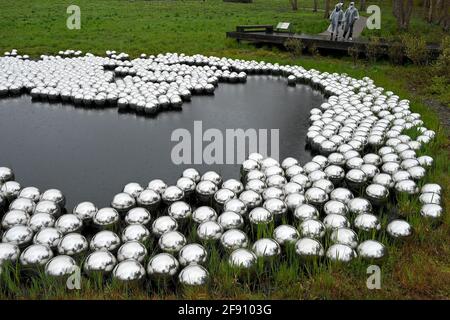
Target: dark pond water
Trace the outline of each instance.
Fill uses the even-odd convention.
[[[308,125],[309,110],[323,101],[323,95],[307,86],[288,87],[282,79],[268,76],[250,76],[246,84],[219,84],[214,96],[194,96],[191,103],[184,103],[182,111],[162,112],[153,118],[118,113],[116,109],[85,109],[69,105],[32,102],[28,95],[0,100],[0,166],[12,167],[21,186],[36,186],[43,190],[50,188],[62,189],[67,198],[67,208],[71,209],[74,204],[83,201],[92,201],[100,207],[108,205],[114,194],[120,192],[124,184],[131,182],[139,182],[145,185],[152,179],[161,178],[172,185],[185,167],[195,167],[200,171],[215,170],[227,178],[239,178],[239,165],[175,165],[171,160],[171,150],[177,143],[171,141],[172,130],[184,128],[192,132],[196,120],[202,120],[203,132],[210,128],[217,128],[225,135],[225,129],[279,129],[279,155],[281,160],[287,156],[295,156],[303,163],[311,159],[311,153],[305,149],[305,136]]]

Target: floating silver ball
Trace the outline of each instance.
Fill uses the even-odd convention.
[[[364,213],[371,213],[372,211],[372,206],[370,202],[366,199],[358,197],[352,199],[347,203],[350,213],[356,215]]]
[[[327,258],[328,258],[332,261],[345,262],[349,262],[358,256],[357,255],[355,251],[355,250],[348,246],[343,244],[333,244],[333,245],[329,247],[326,253]]]
[[[224,181],[222,185],[222,188],[228,189],[232,191],[237,195],[239,195],[244,189],[244,185],[239,180],[233,179],[229,179],[225,181]]]
[[[137,201],[138,206],[143,207],[149,209],[155,209],[159,204],[161,200],[161,196],[160,195],[157,191],[150,189],[146,189],[141,192],[137,197],[136,203]]]
[[[57,249],[58,253],[64,255],[68,255],[70,256],[77,255],[84,252],[88,249],[88,242],[85,237],[80,234],[76,233],[69,233],[62,238],[58,244]]]
[[[147,225],[150,223],[151,219],[151,215],[147,209],[141,207],[137,207],[128,211],[126,215],[125,216],[125,222],[128,224],[138,224]]]
[[[239,199],[240,200],[245,204],[246,208],[251,209],[257,207],[262,204],[262,197],[257,193],[251,190],[245,190],[240,194]],[[225,211],[225,206],[224,209]],[[229,210],[228,208],[227,211]]]
[[[197,236],[202,240],[216,240],[220,238],[223,232],[223,227],[222,229],[221,225],[214,221],[206,221],[202,223],[197,227]]]
[[[434,162],[433,158],[429,156],[425,155],[417,158],[417,161],[418,159],[420,165],[424,167],[432,167]]]
[[[28,214],[33,214],[35,206],[35,204],[33,201],[33,200],[26,198],[21,198],[19,197],[12,201],[9,207],[9,210],[20,210],[25,212]]]
[[[196,186],[196,194],[200,201],[205,202],[209,202],[217,191],[218,189],[217,185],[211,181],[207,180],[201,180]]]
[[[247,235],[242,231],[237,229],[230,229],[222,234],[221,239],[220,238],[221,243],[225,249],[231,251],[239,248],[243,248],[247,247],[249,243]]]
[[[252,180],[248,180],[245,186],[245,190],[251,190],[259,194],[262,194],[263,192],[267,187],[266,183],[263,181],[259,179],[250,179]]]
[[[203,264],[206,262],[207,258],[207,252],[205,248],[199,244],[193,243],[192,244],[188,244],[183,247],[180,251],[178,256],[179,258],[179,262],[182,266],[186,266],[192,264]]]
[[[175,257],[170,254],[166,253],[159,253],[151,258],[147,266],[147,273],[150,277],[161,278],[165,278],[174,276],[177,272],[179,268],[179,263]]]
[[[193,286],[199,286],[204,285],[208,282],[209,275],[208,271],[203,267],[199,265],[189,265],[180,271],[180,273],[178,277],[179,281],[182,285]]]
[[[196,183],[198,183],[199,182],[201,178],[200,174],[196,169],[192,168],[187,168],[189,169],[185,169],[182,174],[182,177],[184,177],[188,178],[192,180]]]
[[[41,201],[46,200],[52,201],[56,203],[60,208],[64,208],[65,204],[65,197],[60,190],[56,189],[50,189],[45,191],[44,191],[41,196]]]
[[[45,213],[34,213],[36,214],[32,215],[28,223],[28,226],[34,231],[32,232],[37,232],[43,229],[43,228],[52,227],[55,225],[55,219],[52,215]]]
[[[440,205],[436,204],[424,204],[421,209],[420,212],[421,216],[426,217],[424,218],[438,219],[442,217],[443,213],[443,209]]]
[[[125,212],[129,210],[135,206],[136,202],[133,196],[127,193],[123,192],[114,196],[114,197],[111,203],[111,206],[119,212]]]
[[[389,235],[394,238],[403,238],[408,237],[412,235],[413,230],[410,224],[404,220],[395,219],[397,220],[393,220],[387,225],[386,230]]]
[[[285,195],[282,189],[281,188],[273,187],[268,187],[263,191],[262,196],[264,200],[273,199],[271,198],[280,199],[284,199]]]
[[[134,198],[136,198],[144,189],[140,184],[135,182],[131,182],[131,183],[126,184],[123,189],[123,192],[128,194]]]
[[[73,214],[64,214],[57,219],[54,226],[64,234],[80,231],[83,226],[83,223],[81,219],[77,216]]]
[[[38,202],[40,198],[40,192],[38,188],[34,187],[24,187],[20,192],[18,196],[18,198],[23,198],[30,199],[35,202]]]
[[[10,262],[15,263],[18,259],[20,254],[20,250],[18,246],[16,244],[10,243],[0,243],[0,267],[5,263]]]
[[[40,200],[36,205],[35,209],[34,214],[40,213],[44,213],[49,214],[55,217],[59,216],[61,211],[60,207],[54,202],[49,200]]]
[[[261,257],[268,258],[277,256],[281,253],[281,249],[279,244],[274,240],[269,238],[263,238],[259,239],[253,244],[252,249],[256,255],[257,257]]]
[[[217,222],[221,225],[224,230],[233,229],[238,229],[243,227],[244,223],[242,216],[237,213],[230,211],[225,211],[218,217]]]
[[[206,171],[201,177],[201,181],[210,181],[214,183],[217,187],[220,187],[222,184],[223,180],[221,176],[218,173],[214,171]]]
[[[119,222],[120,218],[119,213],[113,208],[106,207],[101,209],[97,211],[93,218],[93,223],[97,226],[102,228],[114,226],[115,225]]]
[[[117,260],[119,261],[123,261],[128,259],[132,259],[137,261],[141,263],[143,262],[147,255],[147,250],[144,245],[140,242],[136,241],[127,241],[129,242],[125,242],[122,246],[121,245],[117,252]]]
[[[310,187],[305,193],[305,197],[308,203],[314,204],[315,205],[319,205],[324,204],[327,200],[328,202],[329,197],[325,190],[315,187]]]
[[[348,207],[342,202],[335,200],[330,200],[326,202],[324,206],[324,213],[327,215],[332,214],[336,214],[346,216],[348,213]]]
[[[306,200],[303,194],[298,193],[294,193],[286,196],[284,203],[286,204],[287,208],[290,212],[293,212],[294,211],[296,207],[300,206],[302,204],[306,203]]]
[[[358,247],[357,248],[358,256],[364,259],[369,260],[377,260],[381,259],[386,256],[387,251],[385,246],[381,243],[377,241],[373,240],[367,240],[361,243],[360,243]]]
[[[281,245],[283,245],[287,243],[292,243],[296,242],[299,238],[300,236],[298,231],[293,226],[287,225],[281,225],[274,229],[273,234],[273,238]]]
[[[301,222],[305,221],[309,219],[318,219],[319,217],[319,213],[317,209],[313,206],[309,204],[302,204],[295,209],[294,213],[294,217],[297,219]]]
[[[17,225],[28,225],[28,223],[30,219],[30,215],[26,212],[21,210],[16,210],[15,209],[8,211],[3,217],[1,223],[2,228],[5,230]]]
[[[228,260],[229,264],[233,267],[239,268],[243,268],[247,269],[252,267],[256,264],[257,258],[255,254],[251,251],[247,249],[241,248],[234,250],[230,255]]]
[[[196,185],[194,181],[191,179],[186,177],[182,177],[177,180],[176,185],[179,188],[186,194],[190,194],[194,192],[195,190]]]
[[[158,244],[161,250],[171,253],[175,253],[179,251],[186,243],[186,239],[184,235],[177,231],[169,231],[162,234],[159,239]]]
[[[395,184],[395,188],[397,192],[412,195],[416,194],[419,192],[419,188],[418,188],[416,183],[412,180],[404,180],[400,181]]]
[[[168,215],[178,221],[182,221],[187,219],[192,215],[192,211],[191,206],[187,203],[183,201],[174,201],[168,208]]]
[[[108,273],[112,271],[117,264],[117,260],[113,254],[108,251],[104,250],[96,251],[89,254],[85,260],[83,266],[84,271],[88,274],[99,272],[104,273]]]
[[[64,277],[72,274],[77,266],[76,262],[72,257],[64,255],[61,255],[54,257],[46,263],[45,268],[45,274],[52,277]]]
[[[366,195],[370,201],[376,205],[380,205],[384,203],[388,200],[389,195],[389,191],[385,186],[378,184],[372,184],[368,186],[367,186],[365,190]]]
[[[348,207],[349,202],[354,198],[353,193],[349,190],[345,188],[335,188],[330,194],[330,199],[339,201],[347,205]]]
[[[342,167],[335,165],[330,165],[324,169],[324,171],[328,179],[332,182],[336,184],[337,184],[342,181],[345,176],[345,171]]]
[[[389,189],[390,187],[391,189],[394,185],[394,182],[392,177],[390,174],[384,173],[379,173],[373,177],[372,181],[374,184],[378,184],[383,186]]]
[[[156,192],[160,195],[162,195],[168,186],[167,185],[163,180],[159,179],[154,179],[149,182],[147,188],[148,190],[152,190]]]
[[[419,202],[422,204],[440,204],[441,202],[441,197],[439,194],[430,192],[426,192],[428,193],[422,193],[419,197]]]
[[[220,207],[221,207],[225,204],[224,203],[231,199],[236,198],[236,196],[234,192],[228,189],[223,188],[216,191],[216,193],[214,195],[214,200],[216,204]]]
[[[176,186],[168,186],[164,191],[161,197],[166,204],[170,204],[174,202],[182,200],[184,197],[184,193],[181,189]]]
[[[39,244],[33,244],[26,248],[21,254],[19,259],[22,266],[43,266],[53,257],[53,253],[51,249],[47,246]]]
[[[113,251],[117,249],[120,245],[120,240],[119,236],[115,233],[111,231],[105,230],[99,232],[93,236],[90,242],[90,249],[94,251],[101,250]]]
[[[252,209],[249,214],[249,219],[251,223],[256,224],[267,224],[273,221],[273,214],[268,210],[262,207],[257,207],[253,209]]]
[[[301,236],[304,237],[318,239],[322,238],[325,234],[326,229],[324,224],[320,221],[315,219],[310,219],[303,221],[299,226],[298,230],[299,230]]]
[[[360,230],[368,232],[372,231],[376,231],[381,229],[381,225],[378,219],[375,215],[368,213],[362,213],[355,217],[354,223],[355,227]]]
[[[217,219],[217,215],[216,211],[212,208],[208,206],[201,206],[194,210],[192,214],[192,219],[197,223],[202,223],[206,221],[216,221]]]
[[[133,282],[138,281],[144,278],[146,273],[144,267],[136,260],[129,259],[120,262],[115,266],[112,272],[113,279],[123,282]]]
[[[443,194],[442,193],[442,188],[440,185],[433,183],[426,183],[428,184],[424,184],[421,189],[421,193],[435,193],[439,195]]]
[[[77,216],[83,221],[91,221],[95,215],[97,213],[98,209],[92,202],[81,202],[74,207],[72,213]]]
[[[147,241],[150,236],[150,232],[149,231],[144,225],[138,224],[130,224],[122,231],[121,238],[123,242],[132,241],[138,241],[143,242]]]
[[[18,245],[19,247],[23,247],[27,245],[31,242],[33,236],[33,232],[32,229],[26,226],[20,225],[16,225],[7,230],[4,234],[3,232],[2,241],[4,243],[10,243]]]
[[[163,216],[156,218],[152,225],[152,231],[154,235],[159,236],[167,232],[177,230],[178,226],[178,224],[176,220],[169,216]]]
[[[52,249],[56,249],[59,242],[62,238],[63,237],[63,233],[59,230],[55,228],[51,227],[47,227],[42,229],[34,235],[33,242],[35,244],[40,244],[45,245],[51,248]]]
[[[295,250],[298,255],[303,258],[308,260],[311,259],[318,258],[324,256],[324,249],[321,243],[318,241],[314,239],[310,238],[301,238],[296,242],[295,246]]]
[[[346,227],[350,227],[350,224],[345,216],[338,214],[328,214],[323,220],[323,222],[326,228],[326,229],[333,230]]]

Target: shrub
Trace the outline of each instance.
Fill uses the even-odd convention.
[[[348,48],[348,54],[352,59],[354,65],[356,65],[359,57],[359,50],[357,46],[355,45]]]
[[[441,43],[441,49],[442,51],[437,60],[433,68],[435,70],[433,70],[436,75],[446,77],[448,82],[449,81],[450,73],[450,36],[445,36],[447,37],[444,37]]]
[[[304,47],[304,46],[301,40],[293,38],[289,38],[289,39],[285,41],[284,45],[286,49],[290,52],[293,58],[300,56],[302,54]]]
[[[366,57],[368,61],[373,63],[376,62],[379,57],[384,53],[381,44],[380,38],[376,37],[372,37],[366,45],[365,51]]]
[[[402,42],[405,48],[405,52],[407,57],[416,65],[425,65],[428,61],[428,53],[425,40],[423,36],[415,35],[406,35],[402,37]]]
[[[404,47],[401,41],[395,40],[390,44],[388,51],[388,55],[389,59],[392,64],[399,65],[403,64],[405,52],[404,51]]]

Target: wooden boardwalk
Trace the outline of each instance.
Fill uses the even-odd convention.
[[[352,41],[347,41],[341,40],[335,41],[331,41],[329,36],[321,35],[297,34],[296,33],[280,32],[275,31],[273,26],[267,25],[261,26],[237,26],[236,31],[229,32],[225,33],[228,38],[236,39],[238,41],[244,41],[257,44],[267,44],[283,46],[287,40],[292,39],[300,40],[303,45],[307,48],[313,46],[320,51],[329,53],[338,52],[347,54],[350,47],[355,47],[360,53],[364,53],[366,46],[369,42],[368,40],[359,38]],[[427,47],[431,56],[438,56],[440,52],[440,46],[437,44],[427,44]],[[380,40],[380,48],[383,52],[387,52],[391,44],[385,40]]]

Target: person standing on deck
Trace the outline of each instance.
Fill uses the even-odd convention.
[[[344,16],[345,30],[344,28],[343,38],[345,39],[348,32],[348,40],[352,41],[353,30],[355,21],[359,19],[359,14],[358,9],[354,6],[354,2],[351,2],[348,8],[345,12]]]
[[[333,40],[333,35],[336,34],[335,39],[335,41],[337,41],[339,32],[339,27],[344,17],[343,11],[341,8],[340,4],[337,4],[332,12],[330,16],[331,26],[331,36],[330,40]]]

